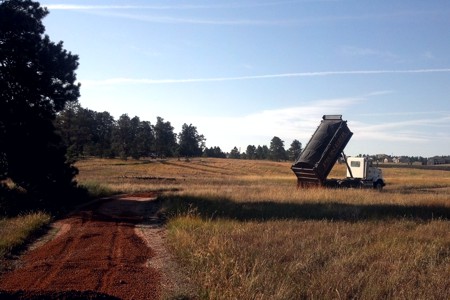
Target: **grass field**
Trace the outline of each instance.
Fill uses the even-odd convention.
[[[199,299],[246,299],[357,298],[450,299],[450,171],[390,168],[383,170],[387,185],[382,193],[371,190],[334,190],[320,189],[296,190],[296,177],[290,169],[290,163],[220,159],[211,159],[130,161],[89,159],[76,163],[80,171],[79,182],[102,193],[123,193],[149,191],[159,191],[163,202],[161,212],[168,218],[169,246],[199,290]],[[337,164],[330,177],[341,177],[345,172],[344,166]]]

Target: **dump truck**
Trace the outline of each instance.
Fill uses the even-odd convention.
[[[347,121],[342,120],[342,115],[324,115],[320,124],[305,147],[291,167],[297,178],[297,187],[302,187],[321,186],[339,188],[372,188],[381,190],[385,185],[381,169],[373,166],[372,161],[365,157],[346,157],[344,153],[344,149],[351,138],[353,134],[347,126]],[[331,178],[327,178],[333,167],[340,157],[346,165],[347,169],[347,176],[341,179]]]

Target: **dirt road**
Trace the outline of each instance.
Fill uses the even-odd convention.
[[[20,261],[20,265],[16,270],[4,274],[0,279],[0,290],[8,291],[0,296],[5,297],[9,295],[18,298],[29,299],[33,297],[45,297],[61,299],[75,297],[95,299],[99,298],[104,299],[112,298],[129,299],[158,299],[161,295],[161,285],[164,276],[161,272],[161,268],[157,268],[152,265],[152,259],[160,259],[142,235],[138,236],[136,229],[137,224],[145,223],[158,227],[158,221],[155,216],[157,205],[152,194],[117,197],[101,201],[80,210],[69,217],[56,223],[58,230],[57,234],[48,241],[26,253]]]

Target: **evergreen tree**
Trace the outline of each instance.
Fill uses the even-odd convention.
[[[101,157],[114,157],[114,153],[112,149],[112,134],[115,127],[116,126],[114,118],[106,111],[100,113],[98,112],[95,113],[95,129],[94,127],[96,140],[95,147],[95,152],[91,155],[95,155]]]
[[[258,147],[256,149],[256,158],[262,160],[270,159],[269,158],[270,152],[268,147],[265,145],[262,146],[258,145]]]
[[[300,154],[302,150],[302,145],[299,141],[295,139],[291,144],[289,149],[288,152],[288,156],[289,160],[293,161],[297,160],[296,159]]]
[[[141,154],[138,136],[140,130],[140,126],[141,122],[139,117],[136,116],[131,119],[129,125],[130,123],[128,142],[129,143],[128,148],[129,153],[133,159],[139,159],[141,156]]]
[[[143,157],[150,157],[152,154],[154,150],[154,131],[152,127],[150,122],[146,121],[141,121],[137,130],[137,132],[135,138],[135,147],[137,148],[138,152],[138,158]]]
[[[75,143],[74,140],[76,139],[75,134],[75,129],[74,129],[76,121],[77,115],[77,110],[80,109],[80,105],[77,103],[68,103],[65,109],[58,114],[55,121],[55,125],[58,131],[58,133],[61,137],[64,144],[67,149],[67,153],[66,154],[71,161],[80,155],[75,146],[71,146]]]
[[[79,85],[75,83],[76,79],[75,71],[78,66],[78,57],[65,50],[62,42],[55,43],[45,34],[45,28],[41,20],[49,13],[37,3],[29,0],[5,0],[0,2],[0,158],[0,180],[8,178],[39,200],[54,200],[75,187],[74,177],[78,171],[66,161],[66,150],[60,138],[55,132],[54,121],[57,113],[69,103],[75,103],[79,96]]]
[[[215,146],[210,148],[205,148],[204,152],[204,156],[207,157],[222,158],[226,158],[226,154],[222,151],[220,147]]]
[[[235,159],[240,159],[241,157],[240,152],[236,146],[231,150],[229,157]]]
[[[94,130],[95,126],[95,112],[91,110],[80,107],[76,112],[76,118],[74,123],[73,121],[73,128],[72,143],[70,146],[71,152],[75,150],[77,154],[81,156],[85,156],[92,155],[91,151],[94,151],[94,146],[96,138]]]
[[[160,157],[170,157],[174,155],[176,147],[176,136],[173,130],[175,129],[171,126],[170,122],[164,122],[164,119],[160,117],[157,117],[157,121],[154,127],[155,139],[155,148],[156,154]]]
[[[270,159],[275,161],[279,161],[286,160],[287,158],[286,150],[284,148],[284,141],[282,141],[279,137],[275,136],[274,136],[271,141],[270,146]]]
[[[126,159],[130,156],[131,152],[130,150],[132,146],[133,137],[131,120],[127,114],[122,114],[117,121],[117,125],[114,130],[113,135],[113,149],[122,159]]]
[[[188,157],[195,156],[201,156],[204,148],[205,143],[205,139],[203,135],[198,134],[196,126],[192,126],[192,124],[188,125],[185,122],[182,126],[182,130],[178,136],[179,140],[179,155]]]
[[[56,121],[56,126],[68,150],[67,156],[73,159],[82,156],[112,157],[111,143],[112,134],[115,124],[113,117],[107,112],[100,113],[87,109],[82,108],[78,103],[74,105],[68,105],[65,110],[58,114]]]
[[[246,155],[247,159],[254,159],[258,158],[256,156],[256,147],[253,145],[248,145],[246,151]]]

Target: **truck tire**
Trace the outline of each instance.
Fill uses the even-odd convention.
[[[344,189],[348,189],[350,186],[348,182],[343,181],[339,183],[339,188]]]
[[[374,189],[375,189],[380,192],[382,191],[383,187],[383,186],[382,182],[378,180],[378,181],[374,183]]]

